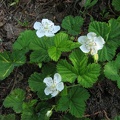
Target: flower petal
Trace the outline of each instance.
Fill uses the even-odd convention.
[[[55,33],[59,31],[60,30],[60,26],[54,26],[53,29],[53,31],[51,32]]]
[[[36,33],[39,38],[43,37],[45,35],[43,31],[42,33],[41,30],[37,30],[37,32]]]
[[[35,30],[37,30],[41,29],[42,25],[40,22],[35,22],[33,26]]]
[[[56,90],[51,93],[52,97],[54,97],[60,92]]]
[[[53,37],[55,34],[51,32],[45,32],[45,35],[48,37]]]
[[[44,91],[45,94],[48,95],[52,93],[52,91],[50,87],[46,87]]]
[[[82,44],[85,44],[87,42],[85,41],[89,41],[88,40],[86,36],[81,36],[78,38],[78,42]]]
[[[64,85],[63,82],[61,82],[56,85],[56,89],[59,91],[62,91],[64,89]]]
[[[94,39],[95,36],[96,38],[96,33],[92,32],[90,32],[87,34],[87,38],[90,39]]]
[[[103,44],[105,43],[104,39],[100,36],[99,37],[95,37],[94,40],[97,45],[97,49],[99,50],[103,48]]]
[[[49,27],[49,25],[52,26],[55,24],[50,20],[46,19],[42,19],[42,21],[41,22],[43,26],[44,26],[48,25]]]
[[[53,81],[51,77],[47,77],[42,81],[49,87],[53,85]]]
[[[54,76],[54,84],[57,84],[62,81],[60,80],[62,79],[60,74],[58,73],[57,72]]]
[[[80,49],[85,53],[89,53],[90,51],[91,50],[87,48],[86,45],[85,46],[84,44],[80,46]]]

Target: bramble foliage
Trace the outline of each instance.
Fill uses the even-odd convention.
[[[81,45],[78,41],[78,38],[81,33],[84,20],[82,17],[78,16],[74,17],[72,16],[68,16],[63,19],[62,23],[62,27],[64,31],[56,33],[55,36],[50,37],[46,37],[46,34],[49,35],[49,29],[52,31],[49,25],[51,23],[45,24],[45,31],[41,31],[37,30],[37,32],[40,32],[39,35],[43,32],[44,36],[43,37],[37,36],[36,31],[32,30],[26,30],[20,34],[20,35],[13,45],[13,52],[5,51],[0,54],[0,80],[4,80],[7,76],[8,77],[15,67],[18,67],[26,63],[30,65],[33,64],[38,65],[39,69],[39,72],[34,71],[34,73],[29,76],[28,83],[30,90],[35,94],[34,99],[27,100],[25,91],[21,89],[17,88],[12,91],[5,99],[3,103],[4,107],[13,109],[15,113],[21,115],[21,120],[48,120],[53,118],[56,113],[59,115],[59,119],[64,120],[90,120],[84,117],[84,113],[86,109],[86,101],[89,99],[90,95],[87,89],[93,86],[99,80],[101,80],[101,77],[107,79],[118,82],[117,83],[118,88],[120,88],[120,54],[116,52],[120,45],[120,19],[110,19],[107,24],[106,22],[92,21],[89,25],[88,32],[93,32],[87,36],[82,33],[81,38],[82,36]],[[97,0],[88,0],[85,4],[84,8],[88,9],[97,3]],[[8,119],[15,120],[15,114],[11,114],[9,115],[0,115],[0,119],[6,120]],[[90,54],[91,50],[91,45],[93,51],[96,46],[100,48],[97,54],[94,55]],[[56,96],[46,95],[45,92],[46,88],[49,95],[54,92],[58,92]],[[99,36],[101,37],[101,41],[105,43],[100,46]],[[51,110],[51,116],[47,115]],[[84,43],[81,50],[80,48],[82,43]],[[46,82],[42,82],[46,78]],[[26,55],[28,59],[26,61]],[[55,77],[55,73],[58,73]],[[48,28],[46,27],[48,24]],[[95,41],[97,37],[97,41]],[[51,27],[54,28],[54,26]],[[59,87],[62,86],[62,88]]]

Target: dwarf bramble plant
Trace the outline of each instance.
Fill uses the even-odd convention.
[[[56,113],[61,120],[82,119],[90,120],[84,117],[86,105],[86,102],[90,96],[88,89],[94,85],[97,81],[101,80],[101,76],[108,79],[113,81],[117,81],[118,88],[120,88],[120,76],[119,72],[120,68],[120,54],[117,54],[116,50],[120,47],[120,21],[117,19],[109,19],[108,23],[104,22],[92,21],[89,25],[87,34],[81,33],[84,20],[79,16],[74,17],[72,16],[67,16],[62,22],[62,27],[60,32],[60,26],[56,25],[51,21],[47,19],[44,19],[40,22],[35,22],[33,26],[35,30],[27,30],[21,33],[20,35],[13,45],[13,52],[5,51],[0,54],[0,80],[3,80],[11,74],[15,67],[18,67],[27,63],[28,65],[34,64],[39,67],[39,72],[35,72],[29,76],[28,82],[30,90],[36,94],[36,98],[32,99],[26,100],[26,94],[25,90],[17,88],[12,91],[6,98],[3,103],[4,106],[13,108],[14,112],[17,114],[21,114],[21,120],[44,120],[53,119]],[[10,115],[13,116],[12,120],[15,120],[15,115]],[[28,58],[30,59],[26,59],[26,53]]]

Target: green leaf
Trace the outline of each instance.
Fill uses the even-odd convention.
[[[118,0],[112,0],[112,5],[116,11],[120,11],[120,7],[119,7],[120,5],[120,1]]]
[[[15,120],[15,114],[8,114],[6,115],[0,115],[0,120]]]
[[[56,72],[56,64],[52,63],[48,62],[50,63],[45,64],[42,69],[42,74],[43,72],[44,76],[54,76],[54,75]]]
[[[43,84],[43,81],[45,77],[44,75],[40,74],[35,72],[35,73],[31,75],[28,81],[29,85],[29,87],[30,87],[32,91],[37,92],[38,97],[41,99],[46,99],[50,98],[50,96],[46,96],[44,92],[45,87],[46,87],[44,82]]]
[[[25,30],[27,31],[22,32],[18,38],[13,45],[13,49],[15,50],[28,49],[29,47],[30,42],[36,38],[37,38],[37,36],[35,32],[36,31],[29,30]]]
[[[8,108],[11,107],[12,107],[15,112],[17,113],[21,113],[22,109],[23,100],[25,99],[25,91],[23,91],[23,90],[18,88],[18,89],[13,90],[5,99],[3,103],[4,107]]]
[[[100,65],[98,64],[92,63],[94,64],[86,64],[88,63],[88,59],[87,56],[78,49],[79,50],[75,50],[70,54],[69,58],[71,61],[73,65],[73,66],[65,60],[60,60],[57,65],[58,74],[59,73],[60,73],[62,77],[62,79],[64,82],[68,82],[72,83],[77,79],[78,81],[82,86],[87,88],[92,86],[97,80],[98,77],[100,73]]]
[[[95,32],[98,36],[102,36],[106,42],[108,40],[108,36],[110,31],[110,28],[107,23],[103,22],[100,22],[94,21],[89,24],[89,28],[88,31],[91,32]]]
[[[59,73],[60,73],[62,77],[62,81],[67,82],[73,83],[77,77],[77,73],[76,69],[65,60],[60,60],[57,65],[58,74]]]
[[[120,88],[120,72],[119,74],[120,66],[120,61],[119,63],[120,59],[120,54],[118,54],[116,60],[115,61],[111,61],[106,64],[104,68],[104,73],[107,78],[113,81],[117,81],[118,88]]]
[[[104,48],[103,46],[102,50],[98,51],[99,57],[99,61],[107,61],[105,60],[109,61],[112,60],[115,54],[116,50],[117,47],[115,47],[113,42],[111,41],[112,42],[107,41],[109,42],[105,43]]]
[[[69,56],[69,58],[76,69],[79,71],[85,68],[87,66],[88,58],[84,53],[83,55],[83,52],[79,50],[74,50]],[[84,72],[85,71],[83,71],[83,72]],[[82,72],[82,71],[81,71],[81,72]]]
[[[31,50],[35,50],[31,53],[30,58],[30,62],[34,62],[32,63],[36,62],[34,63],[38,62],[36,63],[43,62],[47,62],[51,60],[48,54],[48,51],[49,47],[53,46],[54,42],[53,44],[53,38],[44,37],[40,38],[36,37],[38,38],[34,38],[31,42],[29,47]]]
[[[48,53],[52,60],[53,59],[54,61],[58,61],[58,59],[59,59],[61,55],[61,51],[55,47],[54,46],[48,49]]]
[[[13,71],[14,67],[23,65],[25,63],[26,59],[25,55],[25,51],[14,51],[11,53],[6,51],[2,53],[0,53],[0,80],[2,80],[9,76],[12,71]]]
[[[47,51],[43,49],[39,50],[37,50],[33,51],[30,55],[30,62],[32,63],[36,63],[47,62],[51,60],[49,56],[48,55]]]
[[[89,94],[86,89],[78,87],[73,87],[75,88],[71,88],[68,92],[68,95],[66,96],[62,96],[58,102],[57,106],[57,110],[60,111],[64,111],[68,110],[71,114],[78,118],[82,117],[84,113],[85,109],[85,101],[89,98]]]
[[[92,86],[96,81],[100,73],[100,65],[98,64],[92,63],[94,64],[88,64],[90,65],[86,66],[86,70],[84,67],[85,70],[84,73],[79,75],[78,78],[78,82],[83,86],[87,88]]]
[[[64,18],[62,22],[62,27],[66,30],[67,30],[69,34],[73,35],[77,35],[80,34],[82,25],[83,25],[83,21],[84,22],[82,17],[78,16],[74,17],[72,16],[68,16]]]
[[[35,113],[34,109],[35,105],[37,102],[37,100],[32,100],[26,103],[24,102],[22,105],[22,111],[21,120],[37,120],[37,116],[38,117]]]
[[[115,19],[111,19],[110,21],[109,19],[109,25],[111,29],[109,34],[109,38],[107,38],[111,41],[114,41],[114,43],[116,46],[120,45],[120,31],[119,33],[120,27],[120,22],[117,22],[119,21]]]
[[[48,48],[54,45],[53,38],[55,37],[45,37],[45,36],[41,38],[35,37],[31,42],[29,48],[32,50],[42,50],[46,51],[46,54],[48,49]]]

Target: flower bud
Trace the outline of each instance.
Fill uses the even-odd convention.
[[[96,63],[98,62],[98,54],[95,54],[94,57],[95,64]]]
[[[46,114],[47,117],[51,117],[52,113],[52,110],[48,110]]]

